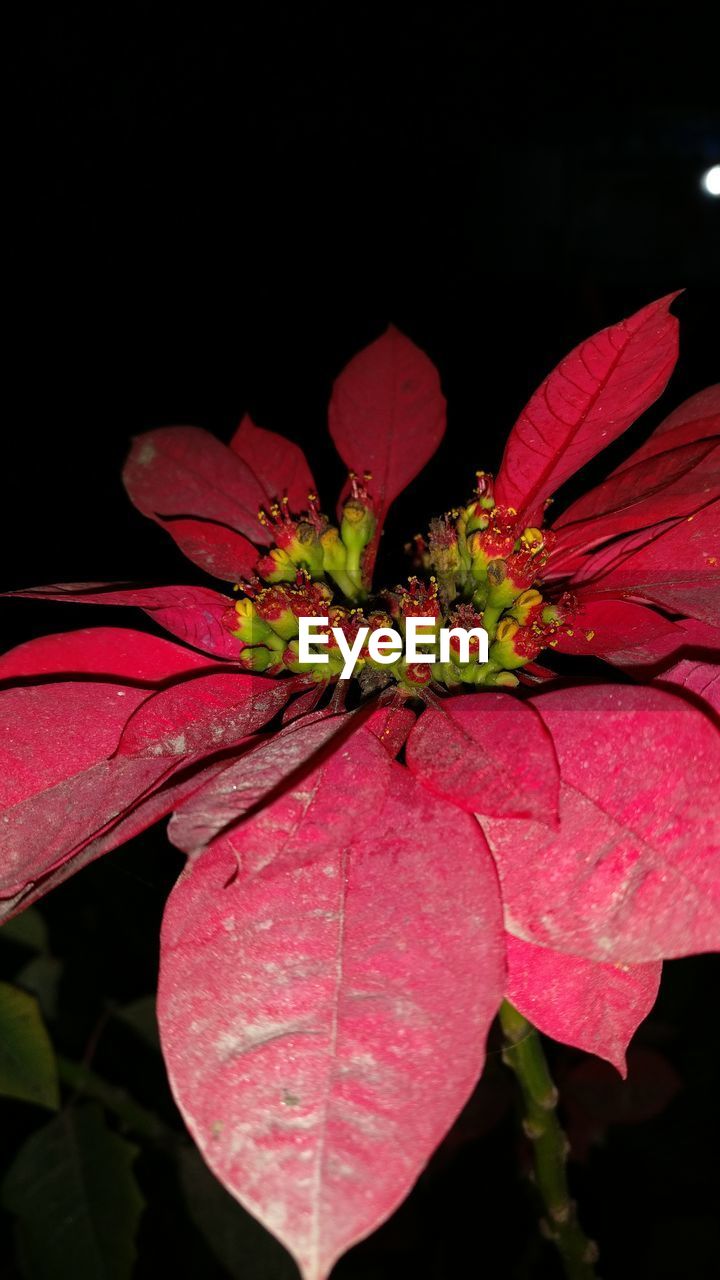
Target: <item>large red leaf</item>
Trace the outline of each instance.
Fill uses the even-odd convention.
[[[720,433],[720,382],[694,395],[677,408],[658,426],[645,443],[637,450],[616,470],[616,474],[650,457]]]
[[[471,813],[481,813],[499,817],[529,817],[552,824],[557,820],[559,771],[550,735],[532,705],[509,693],[489,691],[451,698],[438,709],[426,709],[411,732],[406,747],[406,764],[425,786]]]
[[[669,611],[693,617],[716,626],[720,626],[720,502],[716,501],[684,520],[677,523],[632,554],[627,556],[585,586],[582,597],[589,599],[608,595],[647,600]]]
[[[410,706],[404,704],[398,699],[377,708],[368,719],[366,728],[377,737],[392,758],[397,757],[416,721],[416,715]]]
[[[193,1136],[214,1173],[294,1254],[305,1280],[325,1280],[339,1255],[378,1226],[399,1204],[469,1096],[482,1068],[486,1034],[504,989],[503,939],[495,873],[471,818],[425,792],[381,750],[393,783],[370,831],[353,842],[325,842],[312,863],[254,875],[253,861],[265,862],[274,849],[272,831],[264,827],[258,843],[253,820],[213,846],[191,866],[170,895],[163,926],[158,1008],[163,1048],[175,1097]],[[337,795],[338,814],[350,804],[362,818],[373,802],[374,779],[367,792]]]
[[[665,684],[673,685],[700,699],[720,715],[720,630],[694,620],[689,620],[675,625],[682,638],[682,644],[675,649],[674,660],[657,672],[657,678]]]
[[[11,896],[21,887],[45,873],[157,783],[168,771],[167,759],[110,760],[129,716],[148,696],[147,690],[106,682],[76,681],[8,689],[0,695],[0,706],[6,730],[0,748],[0,896]]]
[[[200,675],[152,695],[129,721],[118,747],[120,754],[130,756],[145,755],[175,758],[215,752],[231,746],[262,727],[274,717],[303,682],[295,679],[275,680],[238,673]]]
[[[560,824],[554,831],[539,823],[480,819],[498,866],[508,928],[521,939],[611,964],[645,962],[717,948],[720,940],[720,734],[707,715],[678,696],[653,688],[589,686],[540,693],[532,700],[553,737],[561,769]]]
[[[266,798],[292,782],[293,776],[312,767],[313,757],[329,744],[336,748],[340,740],[361,723],[355,713],[332,714],[319,712],[291,724],[225,767],[211,782],[178,809],[169,825],[168,834],[174,844],[188,854],[194,854]],[[301,816],[318,787],[318,777],[315,773],[311,779],[296,779],[295,790],[301,797],[299,804],[294,796],[283,802],[285,813],[294,804],[294,817]],[[340,780],[334,762],[328,761],[330,780],[336,786],[349,783],[351,779]],[[360,769],[370,769],[371,753],[369,744],[360,763]],[[273,809],[267,818],[276,828],[278,823],[278,809]],[[338,834],[334,823],[331,834]]]
[[[268,502],[288,497],[291,510],[296,513],[306,511],[308,503],[308,494],[317,490],[303,451],[298,445],[277,433],[256,426],[249,415],[245,415],[230,442],[230,447],[252,470],[262,486]]]
[[[96,627],[41,637],[27,642],[0,656],[0,680],[20,682],[51,675],[95,675],[109,677],[122,684],[140,682],[156,684],[200,670],[211,668],[213,664],[205,657],[164,639],[129,629],[108,627]]]
[[[554,568],[571,552],[591,548],[608,539],[674,518],[688,516],[720,495],[720,447],[712,439],[685,446],[640,462],[607,480],[568,508],[552,526],[559,538],[553,550]]]
[[[352,732],[362,721],[356,713],[330,719],[321,713],[314,723],[286,733],[287,763],[274,741],[248,755],[245,769],[239,768],[229,777],[221,774],[218,785],[210,783],[208,798],[202,793],[191,807],[190,821],[175,824],[171,838],[176,842],[179,834],[191,855],[199,850],[198,838],[208,840],[216,834],[228,834],[246,812],[252,815],[251,865],[257,874],[269,867],[269,874],[312,860],[326,850],[357,836],[374,822],[390,781],[389,757],[375,736],[367,732]],[[233,796],[232,783],[238,788]]]
[[[528,943],[507,934],[507,999],[542,1032],[556,1040],[604,1058],[615,1066],[624,1078],[627,1074],[625,1057],[628,1046],[637,1028],[654,1006],[660,982],[662,965],[660,961],[639,965],[603,964]]]
[[[552,550],[543,578],[546,583],[562,581],[563,588],[575,592],[602,577],[651,541],[676,525],[679,521],[670,519],[588,549],[582,550],[564,551],[561,545],[557,557]]]
[[[426,355],[392,325],[382,336],[355,356],[336,380],[329,408],[329,428],[334,444],[347,467],[359,474],[371,472],[370,491],[375,502],[380,526],[389,506],[419,472],[437,449],[445,431],[445,403],[436,369]]]
[[[653,644],[645,660],[639,659],[637,650],[616,650],[606,656],[615,666],[630,667],[632,675],[645,681],[660,679],[675,682],[671,673],[674,669],[681,674],[685,662],[690,663],[684,672],[689,672],[696,663],[699,668],[706,668],[713,688],[712,674],[720,669],[720,629],[693,619],[678,619],[673,622],[671,632]],[[601,608],[605,601],[597,601],[596,605]],[[676,683],[683,685],[683,680],[679,676]]]
[[[223,617],[232,606],[233,600],[209,588],[198,586],[135,587],[131,585],[98,583],[82,584],[68,583],[37,587],[6,593],[8,596],[64,602],[129,606],[142,609],[162,627],[194,647],[222,658],[236,658],[242,646],[223,624]]]
[[[0,924],[22,911],[94,860],[129,840],[169,813],[181,802],[214,777],[225,764],[216,762],[197,768],[192,766],[165,773],[157,787],[141,797],[134,796],[129,805],[99,829],[94,829],[89,836],[86,830],[70,850],[64,849],[59,861],[45,865],[38,860],[35,879],[18,885],[8,895],[0,897]]]
[[[494,491],[498,502],[514,507],[531,522],[537,522],[545,500],[588,461],[622,433],[662,393],[677,359],[678,323],[668,310],[676,293],[653,302],[629,318],[598,333],[575,348],[542,383],[515,424],[507,443]]]
[[[130,498],[139,510],[166,528],[189,558],[215,576],[232,580],[251,571],[257,558],[252,542],[265,542],[265,536],[257,518],[258,509],[266,502],[266,494],[254,473],[238,455],[207,432],[196,427],[167,427],[148,432],[135,439],[123,472],[123,479]]]
[[[149,695],[148,688],[206,665],[205,659],[163,639],[114,628],[100,628],[35,639],[0,657],[0,679],[20,682],[61,675],[72,676],[72,680],[11,688],[0,694],[0,705],[5,730],[0,747],[0,789],[3,811],[0,826],[1,874],[0,893],[4,898],[24,891],[30,881],[46,875],[162,781],[168,771],[168,760],[120,760],[113,755],[128,719]],[[78,676],[103,676],[104,683]]]
[[[586,599],[581,597],[569,631],[560,631],[555,638],[557,651],[582,655],[592,654],[615,662],[615,654],[624,654],[624,665],[652,662],[657,654],[665,652],[669,642],[677,642],[677,626],[655,611],[640,604],[612,598]]]
[[[1,896],[13,897],[31,882],[48,875],[144,800],[177,768],[197,764],[202,757],[234,744],[268,721],[292,694],[295,681],[273,682],[245,675],[202,675],[189,680],[185,672],[203,659],[167,641],[111,628],[34,641],[5,657],[0,673],[25,680],[70,666],[70,674],[84,675],[100,666],[104,681],[81,679],[8,688],[0,697],[6,732],[0,746],[0,786],[2,858]],[[155,693],[147,688],[149,675],[156,686],[180,675],[178,682]],[[142,679],[143,688],[129,682]]]

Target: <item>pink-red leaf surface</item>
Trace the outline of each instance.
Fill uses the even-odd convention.
[[[555,564],[569,552],[593,547],[608,539],[674,518],[690,515],[716,497],[720,491],[720,448],[713,439],[685,446],[640,462],[607,480],[568,508],[552,526],[559,538],[552,552]]]
[[[303,451],[298,445],[279,434],[256,426],[249,415],[245,415],[230,442],[230,447],[251,469],[262,486],[268,503],[288,497],[291,511],[298,513],[307,510],[308,494],[317,490]]]
[[[521,939],[604,962],[640,963],[716,949],[720,944],[720,734],[708,716],[681,698],[662,690],[621,686],[586,686],[539,693],[532,701],[552,735],[561,770],[559,829],[551,830],[539,823],[480,819],[499,871],[508,930]]]
[[[677,633],[675,624],[644,605],[614,598],[585,599],[580,595],[578,610],[572,617],[572,626],[567,630],[559,631],[556,637],[556,649],[561,652],[583,655],[592,654],[614,661],[614,655],[619,652],[624,653],[626,664],[652,662],[656,654],[664,652],[668,643],[676,639]]]
[[[271,737],[258,743],[253,749],[224,767],[217,777],[178,809],[171,821],[168,833],[173,843],[189,855],[195,853],[302,770],[312,770],[315,755],[330,743],[337,748],[340,735],[347,735],[360,722],[354,712],[335,715],[319,712],[292,723]],[[308,780],[298,780],[297,787],[303,798],[296,817],[302,813],[322,782],[338,782],[337,771],[328,759],[329,777],[314,776]],[[372,751],[369,744],[358,762],[366,783],[371,782]],[[324,810],[331,831],[336,835],[338,829],[332,813]],[[338,794],[337,788],[329,797],[331,808],[337,804]],[[275,809],[269,818],[277,830],[278,817]],[[278,802],[286,808],[294,801],[290,796]]]
[[[211,753],[231,746],[264,726],[281,710],[298,686],[294,679],[277,681],[243,673],[202,675],[160,691],[149,698],[129,721],[118,748],[120,753],[127,756],[144,755],[174,757]]]
[[[57,602],[117,605],[140,608],[169,632],[196,648],[221,658],[237,658],[241,645],[223,624],[223,617],[233,605],[233,599],[206,587],[196,586],[135,587],[123,584],[55,584],[6,593],[15,597],[52,600]]]
[[[542,822],[554,823],[557,815],[559,772],[552,740],[543,722],[530,703],[521,702],[510,694],[488,691],[481,696],[467,695],[448,699],[439,709],[426,709],[411,732],[406,749],[406,764],[425,786],[471,813],[481,813],[499,817],[532,817]]]
[[[167,640],[130,629],[109,627],[96,627],[41,637],[27,642],[0,656],[0,681],[25,682],[50,675],[93,675],[109,677],[120,683],[160,683],[212,667],[211,660]]]
[[[336,380],[329,409],[330,434],[341,457],[348,467],[360,475],[367,471],[373,475],[369,488],[382,516],[392,502],[415,477],[437,449],[445,431],[445,403],[436,369],[426,355],[395,327],[390,327],[383,335],[353,358]]]
[[[216,843],[188,869],[171,895],[164,920],[158,1007],[163,1047],[175,1096],[192,1134],[216,1177],[292,1251],[306,1280],[325,1280],[338,1256],[384,1221],[403,1198],[467,1099],[482,1069],[486,1034],[504,988],[503,939],[495,873],[471,818],[429,795],[382,752],[394,780],[373,828],[353,842],[326,843],[314,862],[263,875],[252,874],[253,858],[268,856],[255,839],[253,821]]]
[[[583,593],[585,598],[597,598],[608,595],[630,597],[647,600],[669,611],[693,617],[720,628],[720,501],[715,501],[688,518],[677,523],[587,584]]]
[[[604,1058],[613,1064],[623,1076],[627,1075],[625,1054],[636,1029],[654,1006],[660,982],[662,966],[660,961],[639,965],[604,964],[530,944],[507,934],[507,999],[542,1032],[558,1041]]]
[[[168,767],[167,760],[125,760],[111,759],[129,716],[148,696],[148,690],[106,682],[71,682],[12,688],[0,694],[0,707],[7,726],[0,749],[0,896],[11,896],[21,886],[45,873],[163,777]]]
[[[601,331],[575,348],[541,384],[515,425],[508,440],[495,487],[497,502],[514,507],[532,522],[541,514],[544,500],[597,453],[619,436],[662,392],[675,365],[678,345],[678,323],[668,310],[675,293],[650,304],[629,318]]]
[[[677,408],[658,426],[645,443],[636,450],[616,471],[616,475],[640,461],[681,446],[694,443],[707,437],[720,434],[720,382],[694,395]]]
[[[252,470],[237,454],[206,431],[193,427],[169,427],[153,430],[136,438],[124,468],[123,479],[130,498],[139,510],[166,528],[188,557],[217,577],[232,579],[251,571],[257,557],[252,541],[264,541],[263,530],[257,519],[258,508],[266,502],[266,494]]]

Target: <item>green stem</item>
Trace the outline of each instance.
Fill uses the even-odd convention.
[[[130,1130],[152,1141],[176,1141],[178,1135],[155,1114],[134,1101],[124,1090],[109,1083],[87,1066],[58,1055],[57,1060],[58,1072],[61,1082],[77,1093],[94,1099],[116,1115]]]
[[[569,1194],[566,1167],[568,1142],[559,1122],[556,1109],[557,1095],[537,1031],[509,1002],[503,1001],[499,1015],[504,1037],[503,1061],[514,1073],[520,1086],[524,1106],[523,1129],[532,1145],[536,1186],[543,1203],[546,1216],[542,1224],[543,1233],[553,1241],[561,1257],[567,1280],[594,1280],[596,1274],[593,1265],[597,1258],[597,1246],[585,1236],[577,1217],[575,1204]]]

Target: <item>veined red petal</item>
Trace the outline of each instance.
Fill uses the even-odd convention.
[[[582,597],[588,599],[611,595],[650,601],[671,612],[683,614],[720,627],[720,501],[715,501],[691,516],[675,524],[632,554],[627,556],[585,586]]]
[[[138,509],[164,527],[191,558],[216,576],[235,579],[254,565],[252,542],[266,542],[263,530],[257,519],[258,508],[267,500],[264,490],[254,473],[238,455],[206,431],[193,427],[167,427],[148,432],[135,439],[123,472],[123,479],[130,498]]]
[[[651,1010],[656,1000],[662,969],[661,961],[638,965],[601,963],[531,944],[507,934],[507,999],[543,1033],[557,1041],[599,1056],[613,1064],[624,1078],[627,1074],[626,1051],[637,1028]]]
[[[669,415],[654,431],[646,442],[638,449],[615,471],[616,475],[641,461],[667,451],[720,433],[720,382],[692,396]]]
[[[68,833],[58,861],[38,865],[36,879],[21,883],[9,896],[0,898],[0,924],[22,911],[97,858],[126,842],[167,815],[183,800],[207,782],[225,765],[215,762],[197,769],[190,767],[166,771],[156,788],[141,796],[133,795],[131,802],[116,816],[110,817],[104,826],[88,834],[80,829],[78,842],[68,849]],[[98,815],[99,787],[94,798],[96,819]],[[138,766],[138,762],[124,761],[119,767]]]
[[[168,834],[174,844],[188,854],[195,854],[229,826],[238,822],[245,814],[284,786],[291,787],[293,776],[313,769],[313,759],[331,742],[335,749],[341,740],[363,723],[356,713],[331,714],[325,711],[309,715],[288,726],[225,767],[209,784],[178,808],[169,825]],[[319,784],[316,777],[311,778],[309,786],[304,775],[301,781],[296,777],[295,786],[309,800]],[[368,749],[363,755],[362,766],[368,772],[372,758]],[[269,821],[277,823],[277,812],[273,811]],[[331,831],[336,835],[336,825],[330,820]]]
[[[601,331],[575,348],[541,384],[515,425],[508,440],[494,490],[497,503],[515,508],[532,523],[536,522],[546,498],[596,454],[618,437],[662,392],[676,363],[678,346],[678,323],[668,309],[677,294],[671,294],[643,308],[631,317]]]
[[[592,654],[614,662],[614,654],[625,654],[625,664],[652,662],[656,654],[665,652],[668,642],[678,642],[675,624],[644,605],[613,598],[589,599],[580,598],[578,611],[573,617],[569,630],[559,631],[555,637],[557,652],[583,655]]]
[[[557,819],[559,771],[551,737],[532,704],[505,693],[486,691],[481,696],[469,695],[450,698],[438,709],[426,709],[411,732],[406,747],[406,761],[409,768],[425,786],[471,813],[481,813],[499,817],[531,817],[541,822],[555,823]]]
[[[366,728],[377,737],[392,758],[397,757],[416,721],[416,714],[409,706],[392,703],[388,705],[382,705],[370,716],[366,723]]]
[[[248,538],[227,526],[200,519],[172,517],[158,522],[167,530],[185,556],[193,563],[216,578],[235,583],[239,578],[252,576],[259,558],[259,551]]]
[[[720,733],[707,715],[678,696],[655,688],[587,686],[542,692],[532,700],[552,735],[561,769],[560,826],[554,831],[539,823],[480,819],[499,870],[507,927],[520,939],[603,962],[640,963],[718,948],[720,938]]]
[[[382,751],[394,781],[368,832],[352,843],[326,841],[315,860],[268,875],[253,874],[253,825],[241,827],[247,861],[239,865],[235,838],[217,841],[191,866],[170,895],[163,926],[158,1009],[163,1047],[174,1094],[194,1139],[217,1177],[294,1254],[305,1280],[325,1280],[338,1257],[388,1217],[407,1192],[472,1091],[483,1065],[486,1035],[504,988],[503,938],[495,872],[471,818],[428,794]],[[348,793],[342,803],[367,807],[373,800]]]
[[[427,356],[392,325],[382,336],[356,355],[336,379],[329,408],[329,428],[334,444],[348,468],[360,475],[370,471],[369,490],[374,501],[380,527],[391,503],[410,483],[436,451],[445,432],[445,400],[442,394],[437,370]],[[374,561],[375,545],[366,561]]]
[[[151,696],[128,722],[118,747],[119,754],[127,756],[145,755],[172,758],[209,754],[234,745],[269,722],[304,682],[294,679],[274,680],[238,672],[201,675],[174,685]]]
[[[120,684],[141,682],[155,684],[201,670],[212,669],[213,664],[205,657],[165,639],[129,629],[109,627],[96,627],[41,637],[28,641],[0,656],[0,681],[24,682],[48,675],[95,675],[112,678]]]
[[[241,645],[222,624],[223,616],[233,604],[233,599],[206,587],[198,586],[136,587],[132,585],[103,583],[79,584],[70,583],[37,587],[5,593],[10,597],[80,603],[128,606],[141,608],[161,626],[194,647],[222,658],[237,658]]]
[[[287,495],[292,512],[300,513],[307,509],[309,492],[316,492],[316,486],[304,453],[298,445],[279,434],[257,426],[246,413],[230,442],[230,448],[250,467],[262,486],[268,502],[276,501]]]
[[[148,759],[125,761],[111,759],[128,719],[148,696],[148,689],[78,680],[67,682],[11,688],[0,694],[0,706],[6,730],[0,748],[0,896],[8,897],[55,866],[83,842],[159,782],[168,770],[168,760]]]
[[[610,478],[572,505],[552,526],[558,537],[553,550],[553,568],[561,564],[564,556],[595,546],[610,538],[691,514],[720,495],[720,446],[711,438],[698,444],[690,444],[643,461]]]

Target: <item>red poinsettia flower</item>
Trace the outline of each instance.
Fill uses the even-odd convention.
[[[420,574],[403,587],[374,590],[372,573],[386,509],[434,453],[445,425],[437,373],[423,354],[394,329],[355,358],[336,383],[330,410],[330,434],[352,473],[334,525],[321,513],[302,451],[245,419],[228,448],[193,427],[152,431],[135,442],[124,477],[134,503],[166,528],[193,561],[242,588],[234,597],[209,588],[50,587],[15,594],[140,606],[189,646],[105,626],[33,641],[0,658],[4,708],[2,907],[10,916],[87,862],[173,811],[168,833],[189,861],[166,906],[158,1006],[164,1051],[177,1102],[199,1147],[221,1181],[289,1247],[307,1280],[322,1280],[343,1251],[378,1225],[402,1199],[470,1094],[482,1069],[487,1030],[504,997],[549,1035],[623,1065],[627,1042],[655,999],[662,959],[712,949],[720,942],[720,738],[711,712],[719,690],[708,658],[720,629],[717,557],[719,388],[709,390],[676,411],[622,469],[544,528],[545,501],[575,470],[623,431],[662,392],[675,360],[677,327],[666,298],[584,343],[544,382],[512,432],[496,482],[480,472],[475,497],[435,521],[415,549]],[[348,641],[422,615],[437,624],[483,625],[491,642],[486,663],[454,647],[444,663],[375,662],[367,643],[359,649],[351,684],[339,680],[340,652],[328,627],[328,664],[304,660],[297,643],[299,616],[326,617]],[[553,673],[535,659],[554,649],[599,655],[641,673],[666,667],[662,678],[690,692],[633,684],[543,684]]]

